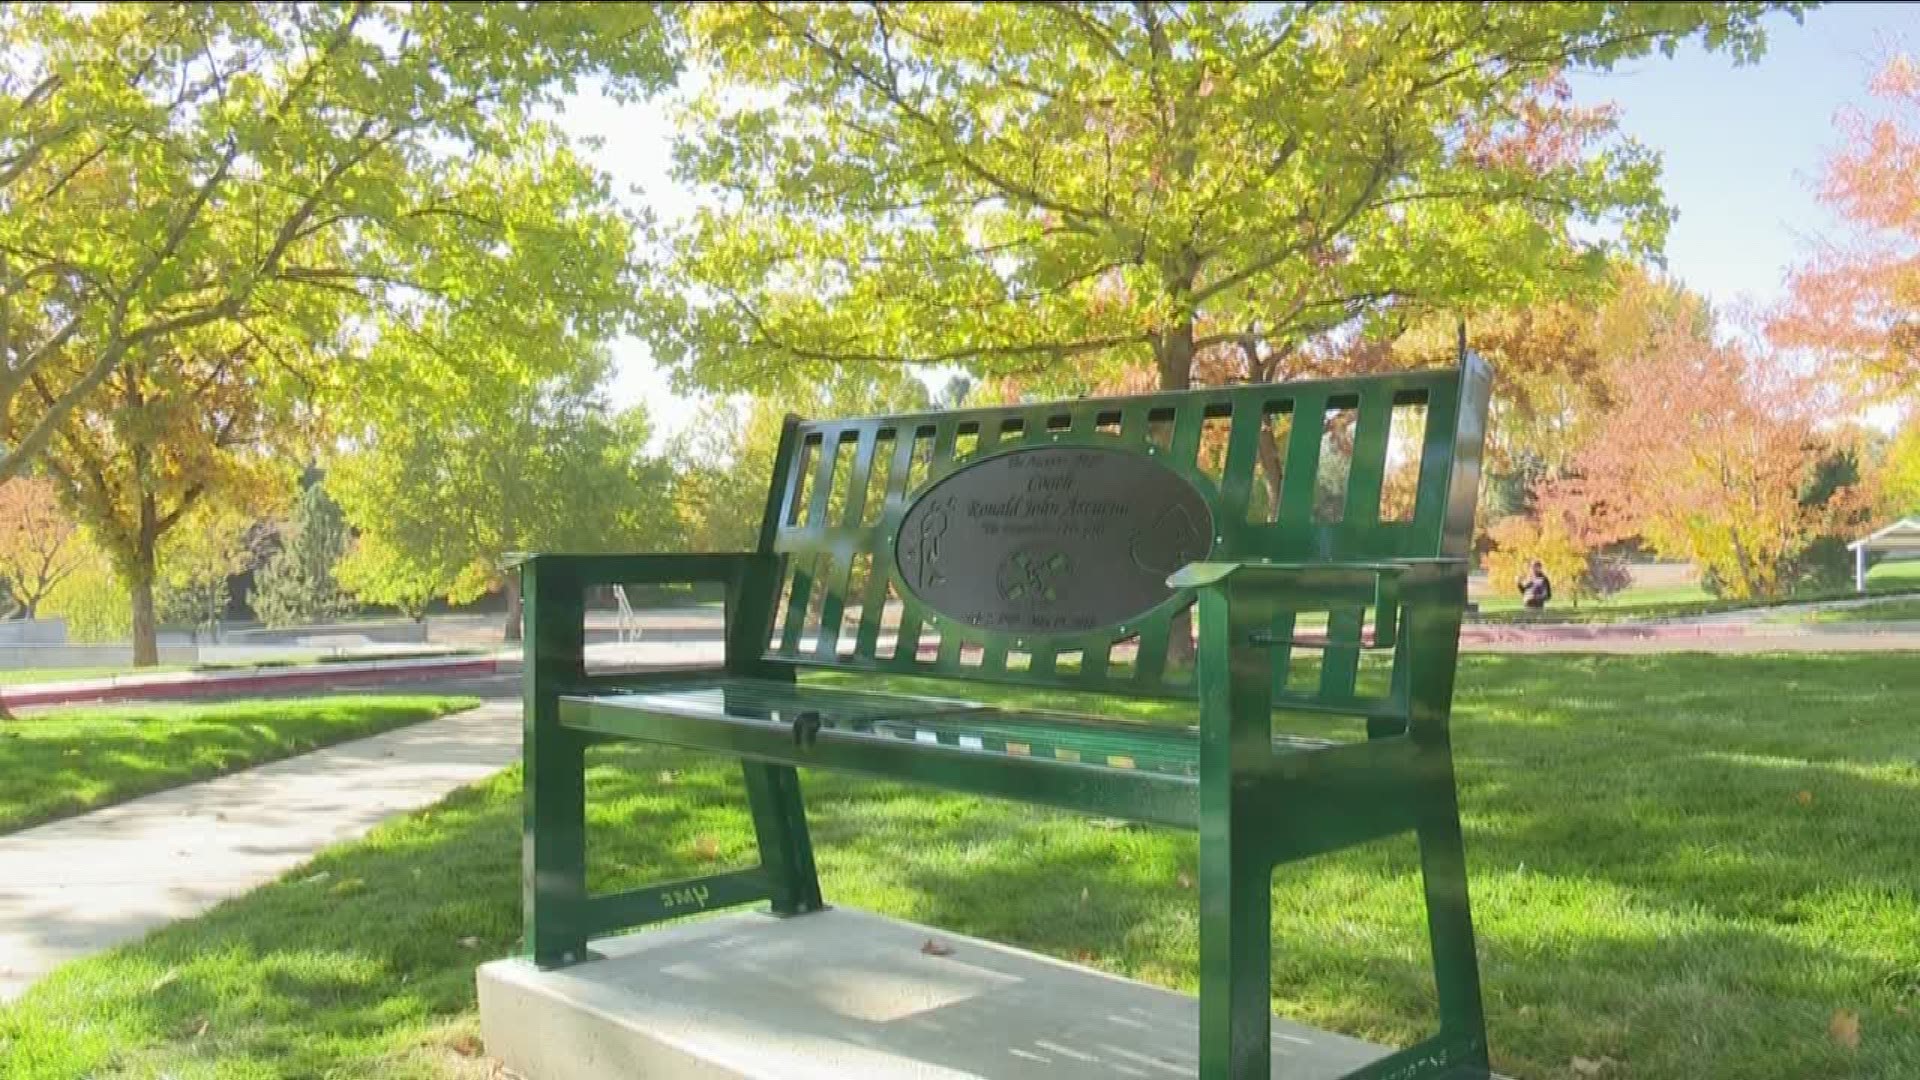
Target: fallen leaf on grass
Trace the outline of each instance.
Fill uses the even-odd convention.
[[[1617,1063],[1613,1058],[1603,1056],[1597,1059],[1589,1059],[1582,1057],[1576,1056],[1571,1059],[1571,1068],[1578,1074],[1584,1076],[1596,1076],[1609,1066]]]
[[[719,854],[719,842],[711,836],[701,836],[694,842],[694,851],[701,859],[710,861],[717,858]]]
[[[1814,801],[1814,796],[1812,792],[1808,790],[1801,790],[1796,794],[1795,798],[1799,805],[1804,807],[1811,806]]]
[[[482,1047],[478,1038],[470,1033],[463,1033],[455,1038],[449,1045],[453,1052],[462,1057],[471,1058],[478,1057],[482,1052]]]
[[[920,952],[926,955],[938,957],[950,956],[954,951],[952,947],[933,938],[928,938],[920,947]]]
[[[1858,1049],[1861,1035],[1859,1016],[1851,1010],[1842,1009],[1835,1011],[1830,1021],[1829,1030],[1830,1037],[1837,1043],[1849,1049]]]

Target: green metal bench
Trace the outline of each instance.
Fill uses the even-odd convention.
[[[1365,1080],[1486,1077],[1488,1061],[1450,749],[1449,717],[1491,373],[1480,358],[1464,353],[1458,369],[861,419],[788,422],[782,437],[757,552],[731,554],[535,555],[522,564],[526,627],[525,943],[534,962],[551,968],[586,960],[588,938],[702,910],[766,900],[780,916],[823,909],[796,765],[903,780],[1199,831],[1201,1076],[1206,1080],[1267,1078],[1270,1066],[1270,879],[1276,865],[1411,831],[1418,835],[1441,1022],[1436,1036],[1350,1075]],[[601,896],[585,888],[584,752],[600,739],[632,739],[740,757],[761,859],[754,868]],[[711,581],[726,587],[725,667],[716,671],[589,675],[583,660],[583,592],[597,584]],[[1197,699],[1197,726],[1184,728],[894,693],[851,680],[799,681],[809,671],[928,677],[1129,697]],[[1355,738],[1345,741],[1283,736],[1275,721],[1292,713],[1354,719]],[[1295,626],[1301,614],[1323,612],[1324,632]],[[1391,663],[1361,665],[1363,649],[1390,653]]]

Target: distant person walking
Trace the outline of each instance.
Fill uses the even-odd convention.
[[[1552,597],[1552,585],[1541,561],[1537,560],[1532,562],[1529,576],[1516,583],[1526,609],[1537,611],[1542,610]]]

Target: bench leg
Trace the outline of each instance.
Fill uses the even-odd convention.
[[[587,960],[585,816],[585,740],[577,733],[554,725],[541,730],[538,740],[528,742],[525,765],[525,815],[523,845],[523,902],[526,949],[540,968],[562,967]]]
[[[1203,835],[1199,859],[1200,883],[1200,1080],[1269,1080],[1271,1060],[1271,864],[1265,853],[1227,839],[1210,844]]]
[[[1491,1070],[1470,909],[1462,835],[1451,768],[1444,777],[1434,781],[1425,799],[1418,834],[1436,987],[1441,1023],[1440,1041],[1471,1048],[1462,1064],[1480,1070],[1476,1075],[1486,1076]]]
[[[762,865],[766,869],[771,890],[771,910],[774,915],[791,916],[824,910],[796,768],[743,760],[743,769]]]

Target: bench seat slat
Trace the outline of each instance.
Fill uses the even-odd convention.
[[[782,763],[898,777],[982,794],[1018,797],[1116,817],[1193,827],[1197,820],[1197,729],[1098,719],[1070,713],[1001,708],[964,700],[896,694],[725,676],[646,688],[563,697],[560,712],[563,725],[606,735],[705,750],[719,750]],[[1284,735],[1273,740],[1276,754],[1305,753],[1347,745],[1336,741]],[[808,746],[795,741],[792,723],[807,711],[818,715],[820,730]],[[1000,776],[1011,765],[1019,776]],[[1058,789],[1060,798],[1038,797]]]

